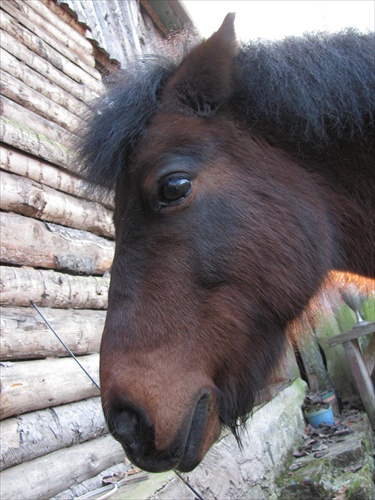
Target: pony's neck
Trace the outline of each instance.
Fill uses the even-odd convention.
[[[333,269],[357,273],[375,279],[375,257],[374,253],[375,231],[374,205],[375,195],[375,186],[374,147],[364,148],[363,145],[349,144],[340,150],[341,154],[337,154],[336,159],[332,156],[323,164],[315,164],[324,183],[323,191],[326,197],[327,206],[333,221],[335,236],[335,245],[333,259]]]

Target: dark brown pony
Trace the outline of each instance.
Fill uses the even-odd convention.
[[[117,76],[91,117],[87,134],[80,148],[88,179],[104,189],[115,189],[116,252],[113,265],[107,318],[101,348],[101,380],[103,408],[110,430],[136,465],[151,472],[175,468],[186,472],[198,465],[225,425],[235,432],[238,421],[251,411],[256,393],[263,388],[284,349],[287,325],[302,312],[331,268],[374,277],[374,176],[375,80],[373,35],[348,30],[335,35],[319,34],[270,43],[256,42],[238,48],[233,27],[234,15],[229,14],[216,34],[189,51],[180,61],[159,57],[142,61]]]

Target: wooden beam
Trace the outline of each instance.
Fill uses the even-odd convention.
[[[99,396],[89,399],[54,407],[52,411],[48,409],[28,413],[18,417],[11,417],[0,422],[1,445],[0,450],[0,471],[34,459],[64,448],[91,440],[108,433]]]
[[[20,61],[40,74],[44,76],[48,75],[48,79],[81,101],[88,102],[94,97],[99,96],[98,92],[94,92],[87,87],[79,83],[56,67],[43,57],[43,53],[41,50],[39,55],[19,41],[16,37],[4,31],[2,31],[0,39],[0,46]]]
[[[0,333],[0,351],[2,360],[29,360],[50,357],[65,357],[69,354],[34,308],[17,308],[0,307],[1,322]],[[91,310],[38,308],[60,337],[75,355],[87,355],[99,352],[101,339],[106,315],[106,311]]]
[[[348,361],[350,365],[352,374],[359,393],[373,429],[375,429],[375,393],[371,378],[368,372],[362,356],[362,354],[359,348],[357,339],[347,341],[343,345]]]
[[[0,141],[1,141],[15,148],[38,157],[53,164],[60,166],[69,171],[75,163],[75,156],[73,151],[41,134],[33,131],[33,130],[4,116],[0,116]]]
[[[83,102],[53,82],[46,76],[42,75],[19,60],[3,48],[1,48],[0,52],[2,71],[7,73],[21,82],[36,92],[48,99],[56,105],[61,107],[76,117],[81,118],[88,108]],[[12,101],[19,102],[22,98],[16,95],[12,88],[14,97]],[[43,98],[38,96],[37,102]],[[31,105],[27,105],[26,108],[31,109]],[[67,128],[63,125],[62,130]]]
[[[78,276],[49,270],[35,269],[31,267],[18,267],[0,266],[0,305],[19,307],[30,307],[30,299],[39,307],[85,309],[106,309],[108,300],[109,277],[89,276]]]
[[[332,346],[342,344],[351,340],[357,339],[365,335],[375,332],[375,322],[369,322],[368,324],[362,325],[357,326],[349,331],[335,336],[331,338],[326,342],[327,346],[332,347]]]
[[[45,220],[73,228],[80,229],[102,236],[114,239],[115,233],[112,217],[112,212],[101,205],[97,203],[84,200],[78,200],[72,196],[26,178],[6,172],[2,172],[0,188],[0,196],[2,209],[42,220]]]
[[[49,186],[58,190],[72,195],[76,198],[80,198],[98,202],[98,197],[87,185],[84,180],[78,177],[39,159],[29,155],[19,150],[4,146],[0,150],[0,167],[4,170],[27,178],[41,183],[46,186]],[[100,198],[100,204],[112,211],[114,210],[113,191],[104,199]]]
[[[87,442],[54,452],[26,463],[4,470],[1,475],[1,484],[3,497],[9,499],[18,499],[39,500],[43,498],[50,498],[73,485],[81,482],[98,474],[109,467],[125,460],[125,454],[120,444],[108,435]]]
[[[95,69],[95,62],[93,57],[89,57],[78,54],[73,51],[71,45],[78,46],[73,42],[69,42],[66,36],[64,43],[55,36],[51,36],[51,29],[55,34],[59,30],[54,26],[48,29],[48,24],[43,22],[43,27],[35,20],[40,18],[33,9],[28,8],[24,3],[20,4],[17,0],[2,0],[1,5],[3,10],[7,12],[19,24],[20,28],[27,30],[34,37],[39,38],[39,44],[48,47],[52,47],[67,60],[92,78],[101,81],[101,76]]]
[[[71,356],[70,358],[51,358],[33,361],[3,362],[1,378],[2,384],[2,391],[0,395],[0,420],[5,419],[13,416],[77,401],[100,395],[100,391],[87,376]],[[79,357],[80,362],[95,381],[99,383],[99,354],[93,354]]]
[[[16,214],[2,212],[0,216],[1,244],[2,253],[1,257],[3,262],[12,265],[28,266],[72,271],[78,273],[91,275],[96,274],[101,275],[108,271],[112,263],[114,252],[114,243],[98,236],[82,231],[66,228],[50,223],[49,224]]]
[[[48,61],[56,68],[70,77],[78,83],[86,86],[95,93],[100,94],[102,90],[101,76],[96,70],[92,69],[90,74],[68,59],[54,48],[46,43],[42,43],[39,37],[24,27],[13,17],[3,11],[0,20],[0,27],[8,33],[18,40],[18,42],[27,46],[31,50]],[[1,6],[4,6],[2,1]]]
[[[27,109],[57,125],[73,134],[77,134],[77,131],[82,131],[84,128],[84,122],[78,116],[71,113],[64,107],[57,104],[47,97],[25,84],[23,82],[2,70],[1,89],[1,93],[18,104]]]

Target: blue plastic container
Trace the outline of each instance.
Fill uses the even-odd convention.
[[[323,408],[319,410],[311,412],[305,413],[305,415],[310,424],[315,428],[318,428],[320,424],[324,423],[327,425],[334,425],[334,416],[333,411],[331,406],[330,404],[328,408]]]

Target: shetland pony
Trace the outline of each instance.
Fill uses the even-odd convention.
[[[321,33],[274,42],[253,42],[239,47],[234,34],[234,14],[228,14],[218,32],[193,48],[181,59],[162,57],[147,58],[112,78],[106,94],[94,108],[79,150],[86,178],[103,190],[115,190],[116,251],[113,264],[107,317],[101,347],[101,381],[103,406],[109,429],[136,465],[149,471],[192,470],[219,436],[223,425],[236,433],[238,422],[250,412],[257,392],[265,386],[285,347],[287,325],[299,316],[332,268],[374,277],[374,144],[375,104],[374,36],[349,30],[334,35]]]

